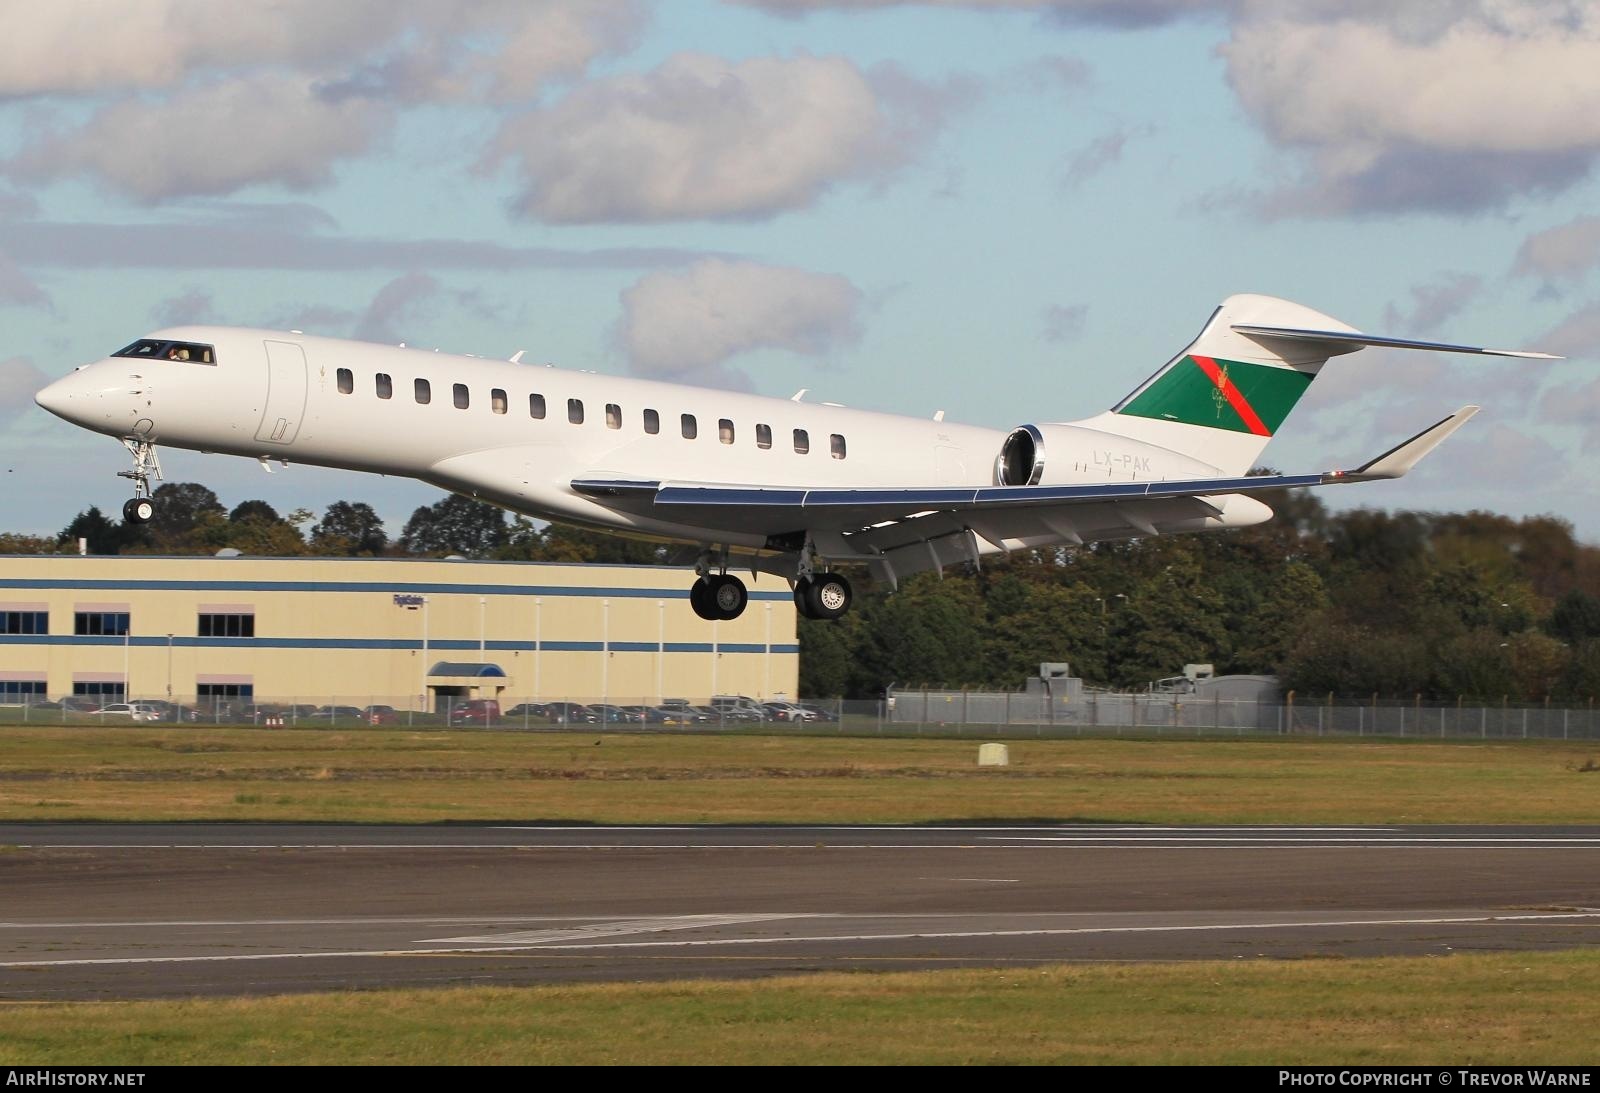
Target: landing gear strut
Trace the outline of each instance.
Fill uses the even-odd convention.
[[[159,481],[163,477],[154,444],[144,437],[121,437],[122,444],[134,459],[134,469],[117,472],[118,476],[130,479],[134,485],[135,496],[124,504],[122,512],[125,523],[144,524],[150,520],[154,512],[149,481],[152,476]]]

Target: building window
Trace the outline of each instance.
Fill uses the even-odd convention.
[[[101,698],[102,703],[125,700],[126,685],[124,681],[78,681],[73,683],[73,694]]]
[[[833,459],[842,460],[846,458],[846,445],[845,438],[840,434],[831,434],[830,439],[830,452]]]
[[[644,431],[648,434],[654,435],[659,433],[660,429],[659,413],[653,409],[647,409],[643,411]]]
[[[795,429],[793,432],[793,443],[794,451],[798,454],[807,454],[809,451],[809,440],[808,431],[801,429]]]
[[[28,704],[28,700],[36,698],[42,700],[46,697],[46,685],[44,681],[20,681],[0,680],[0,701],[9,704]]]
[[[391,377],[387,374],[378,373],[375,378],[376,390],[377,397],[386,400],[392,398],[393,388]]]
[[[210,698],[253,698],[253,684],[248,683],[236,684],[214,684],[198,683],[197,688],[197,698],[205,699]]]
[[[730,419],[719,419],[718,430],[718,435],[720,443],[730,445],[734,443],[735,436],[734,425]]]
[[[82,636],[119,636],[128,634],[130,614],[126,612],[76,612],[74,618],[74,634]]]
[[[508,400],[506,392],[502,389],[491,389],[491,408],[493,413],[503,415],[507,413],[508,407]]]
[[[546,415],[546,405],[544,396],[540,394],[530,394],[529,399],[529,407],[530,417],[534,419],[544,419]]]
[[[619,404],[606,404],[606,424],[609,429],[620,429],[622,424],[622,413]]]
[[[568,400],[568,418],[570,423],[577,425],[581,425],[584,420],[584,409],[582,400],[574,398]]]
[[[431,386],[427,379],[419,378],[414,381],[415,400],[419,404],[429,404],[431,401]]]
[[[756,435],[756,444],[759,449],[770,449],[772,446],[772,431],[770,425],[758,424],[755,429]]]
[[[690,414],[683,414],[681,417],[681,424],[682,436],[686,439],[695,439],[697,436],[697,424],[695,416]]]
[[[198,618],[198,637],[215,637],[246,638],[255,636],[254,617],[253,613],[199,613]]]
[[[349,394],[353,393],[353,374],[351,370],[346,368],[339,368],[336,372],[336,380],[339,393],[344,394]]]
[[[453,401],[455,408],[464,410],[469,408],[470,399],[467,385],[459,383],[455,383],[452,388],[453,396]]]
[[[0,634],[15,635],[48,634],[48,613],[44,611],[0,611]]]

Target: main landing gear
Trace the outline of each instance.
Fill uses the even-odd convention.
[[[691,606],[698,616],[709,621],[734,619],[743,613],[748,602],[748,591],[743,581],[734,576],[724,573],[701,575],[690,589]]]
[[[130,479],[134,485],[135,496],[124,503],[122,511],[124,522],[141,526],[153,517],[154,509],[149,481],[152,476],[158,480],[162,479],[161,469],[154,445],[147,439],[137,436],[120,438],[122,443],[134,459],[134,469],[117,472],[118,476]]]
[[[794,599],[797,610],[806,618],[824,620],[838,619],[848,611],[852,598],[852,592],[849,582],[839,573],[824,571],[797,578],[794,588]]]
[[[697,566],[699,575],[690,591],[691,607],[700,618],[710,621],[735,619],[743,613],[749,601],[749,593],[743,581],[726,572],[727,552],[708,547],[702,550]],[[799,614],[809,619],[830,620],[839,618],[849,611],[852,600],[851,585],[841,574],[820,569],[815,551],[808,540],[800,555],[800,562],[793,588],[794,603]]]

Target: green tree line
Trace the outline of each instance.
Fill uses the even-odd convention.
[[[801,691],[810,696],[878,697],[889,683],[1017,689],[1041,662],[1064,661],[1089,682],[1131,688],[1177,673],[1188,662],[1212,662],[1220,673],[1274,674],[1302,694],[1449,700],[1587,701],[1600,694],[1600,548],[1577,542],[1570,524],[1550,516],[1515,519],[1490,513],[1328,512],[1315,495],[1295,492],[1266,498],[1280,516],[1266,525],[1220,533],[1133,539],[1014,554],[976,567],[910,576],[894,592],[858,570],[854,610],[836,623],[800,619]],[[394,539],[369,504],[340,500],[319,515],[302,509],[281,516],[264,501],[246,501],[230,510],[204,485],[168,482],[156,491],[156,516],[148,525],[127,525],[91,507],[54,538],[0,535],[0,552],[71,552],[82,537],[92,553],[198,554],[230,548],[253,555],[450,556],[504,560],[665,564],[675,551],[661,545],[511,517],[493,506],[456,495],[417,509]]]

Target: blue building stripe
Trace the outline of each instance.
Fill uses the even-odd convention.
[[[260,637],[254,638],[233,638],[178,636],[127,636],[51,635],[0,635],[0,645],[23,646],[44,646],[164,648],[169,645],[178,648],[245,649],[351,649],[422,650],[421,639]],[[494,652],[516,651],[599,652],[608,647],[602,641],[523,641],[495,640],[484,643],[487,650]],[[664,647],[667,653],[709,653],[715,650],[725,653],[764,653],[768,647],[760,643],[721,643],[715,646],[709,642],[667,642]],[[426,643],[429,652],[464,651],[476,653],[481,644],[474,639],[431,639]],[[611,652],[655,653],[659,647],[653,642],[615,641],[608,644]],[[798,654],[798,643],[774,643],[770,646],[772,653]]]
[[[2,578],[0,589],[107,591],[189,591],[273,593],[282,592],[310,592],[442,595],[496,595],[500,596],[686,600],[690,594],[687,587],[663,588],[595,588],[575,586],[492,584],[460,584],[416,582],[293,581],[115,580],[82,579]],[[753,601],[787,601],[793,598],[789,591],[751,590],[748,598]]]

